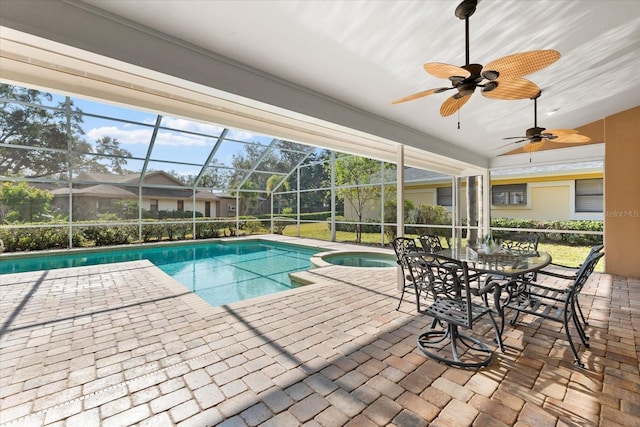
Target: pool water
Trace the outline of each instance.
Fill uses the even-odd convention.
[[[0,274],[102,264],[147,259],[214,307],[254,297],[266,295],[296,287],[289,279],[289,273],[311,268],[310,257],[320,251],[313,248],[270,242],[251,241],[247,242],[212,243],[128,249],[100,252],[52,255],[45,257],[0,260]]]
[[[347,253],[341,254],[339,253],[334,255],[332,254],[323,256],[322,259],[330,264],[354,267],[396,267],[397,264],[395,255],[368,253]]]

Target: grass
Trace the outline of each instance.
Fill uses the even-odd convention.
[[[541,242],[538,247],[542,251],[548,252],[552,256],[553,262],[570,266],[579,266],[585,259],[590,247],[586,246],[571,246],[553,243]],[[300,236],[303,237],[327,241],[331,240],[331,233],[326,223],[304,223],[300,225]],[[381,238],[379,233],[362,233],[362,244],[367,245],[380,245]],[[355,233],[351,232],[336,232],[336,242],[355,243]],[[290,236],[297,236],[297,229],[296,225],[289,225],[283,230],[283,235]],[[604,262],[602,259],[596,267],[596,271],[604,272]],[[385,245],[389,244],[389,239],[385,235]]]

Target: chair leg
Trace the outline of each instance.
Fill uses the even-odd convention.
[[[501,352],[504,353],[504,349],[503,342],[501,336],[502,330],[500,330],[491,312],[489,312],[489,318],[493,328],[496,334],[496,341]]]
[[[405,288],[403,284],[403,287],[401,297],[399,301],[399,303],[396,309],[397,310],[399,310],[402,303],[405,291]]]
[[[584,325],[587,326],[588,324],[588,323],[583,313],[580,305],[578,300],[576,298],[576,305],[581,318]]]
[[[588,342],[589,338],[586,334],[582,325],[578,319],[578,316],[574,309],[572,313],[572,319],[580,337],[583,344],[586,348],[589,348],[589,344]]]
[[[568,314],[566,310],[565,309],[564,316],[564,329],[572,351],[574,355],[574,360],[577,366],[581,368],[584,368],[584,364],[582,363],[580,359],[576,348],[571,337],[569,329]]]

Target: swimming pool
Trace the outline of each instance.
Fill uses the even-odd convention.
[[[218,306],[259,296],[266,295],[296,287],[289,278],[289,273],[308,269],[312,267],[310,257],[322,250],[302,246],[254,240],[256,241],[201,243],[184,245],[126,248],[108,251],[55,254],[41,257],[9,258],[0,260],[0,274],[52,269],[148,259],[162,270],[213,306]]]
[[[312,256],[311,263],[314,267],[338,266],[347,267],[370,268],[393,268],[397,267],[397,263],[395,254],[367,251],[333,251],[318,253]]]
[[[329,264],[352,267],[362,267],[366,268],[375,267],[380,268],[397,266],[396,255],[368,252],[340,252],[339,253],[324,255],[321,259],[329,263]]]

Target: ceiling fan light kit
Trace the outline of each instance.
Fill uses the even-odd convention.
[[[455,14],[459,19],[465,20],[465,65],[460,67],[450,64],[433,62],[424,64],[424,70],[434,77],[449,79],[451,86],[432,89],[427,90],[392,101],[392,105],[455,89],[456,93],[444,101],[440,109],[440,114],[444,117],[451,115],[460,110],[477,88],[481,88],[482,95],[491,99],[511,100],[531,98],[541,91],[535,83],[521,77],[537,71],[548,66],[560,58],[560,53],[554,50],[539,50],[509,55],[493,61],[485,66],[478,64],[471,64],[469,60],[469,17],[475,12],[477,5],[477,0],[464,0],[456,7]]]

